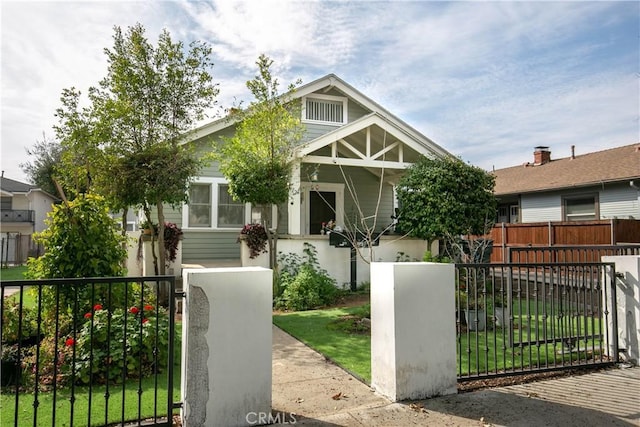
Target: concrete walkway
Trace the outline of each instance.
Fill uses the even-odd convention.
[[[413,402],[393,403],[377,394],[369,387],[326,360],[322,356],[274,326],[273,331],[273,410],[279,425],[338,426],[544,426],[640,426],[640,368],[615,369],[521,385],[489,389]]]

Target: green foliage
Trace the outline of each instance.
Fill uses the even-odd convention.
[[[257,257],[262,253],[266,253],[267,252],[266,248],[268,236],[264,227],[260,224],[246,224],[240,232],[241,236],[239,239],[244,240],[250,251],[250,258],[253,259]]]
[[[50,140],[43,136],[43,140],[35,143],[33,147],[27,149],[27,155],[33,158],[33,160],[19,165],[29,178],[30,182],[52,195],[57,195],[58,191],[55,186],[53,179],[56,173],[56,165],[61,161],[62,153],[62,148],[59,142]]]
[[[75,372],[77,382],[82,384],[112,382],[119,382],[124,378],[143,377],[166,368],[168,337],[168,316],[166,310],[146,304],[141,307],[133,306],[126,310],[119,308],[111,311],[103,309],[89,311],[85,315],[86,321],[77,334]]]
[[[211,66],[211,48],[204,42],[193,42],[187,47],[181,42],[174,42],[166,30],[161,33],[155,46],[146,39],[144,26],[137,24],[124,31],[119,27],[114,28],[113,47],[104,50],[108,62],[107,75],[99,83],[99,87],[89,88],[89,106],[81,108],[80,92],[72,88],[63,91],[61,108],[56,111],[60,123],[55,129],[63,147],[63,166],[60,170],[67,187],[76,188],[76,193],[92,190],[105,196],[113,209],[125,209],[131,206],[156,207],[159,227],[158,248],[164,245],[164,222],[163,204],[177,206],[186,201],[189,183],[203,165],[191,146],[180,144],[182,136],[205,117],[205,111],[213,105],[218,89],[209,73]],[[159,272],[163,274],[165,266],[165,251],[158,250],[159,258]]]
[[[320,268],[317,259],[317,252],[314,245],[304,242],[304,256],[302,257],[296,254],[280,255],[280,262],[281,268],[280,273],[276,280],[281,294],[276,294],[275,303],[276,308],[298,311],[307,310],[332,303],[340,296],[340,290],[336,288],[336,283],[325,270]]]
[[[220,169],[229,181],[229,190],[234,199],[259,205],[281,204],[287,201],[289,193],[289,179],[291,171],[292,151],[301,139],[303,129],[300,123],[299,103],[290,101],[290,96],[296,85],[290,85],[287,95],[280,95],[278,91],[279,82],[272,75],[270,69],[274,61],[261,54],[257,61],[259,73],[254,79],[247,82],[247,86],[251,91],[255,99],[246,110],[236,110],[235,115],[241,117],[233,137],[224,139],[223,144],[215,151],[214,158],[220,162]]]
[[[14,298],[5,298],[3,302],[2,321],[2,345],[16,343],[21,339],[23,340],[37,336],[37,310],[33,307],[28,307],[24,304],[20,304],[18,299]]]
[[[27,277],[33,279],[99,277],[116,277],[125,275],[124,261],[127,255],[126,249],[122,245],[125,238],[121,235],[117,224],[110,216],[105,200],[100,196],[92,194],[78,196],[74,201],[56,205],[46,221],[48,228],[34,235],[34,239],[45,247],[44,256],[28,259]],[[83,285],[63,284],[56,286],[48,286],[43,289],[43,306],[46,314],[53,315],[54,310],[74,312],[76,308],[75,304],[88,305],[96,298],[108,299],[114,303],[122,300],[122,286],[111,289],[107,284],[89,286]]]
[[[398,200],[401,207],[398,222],[399,228],[406,231],[412,236],[430,241],[448,236],[472,234],[484,234],[488,225],[490,225],[495,215],[496,201],[493,192],[495,181],[494,176],[479,168],[466,164],[458,159],[448,157],[432,159],[423,156],[419,161],[412,165],[401,179],[397,189]]]
[[[451,259],[448,257],[444,255],[436,255],[434,256],[431,251],[428,250],[424,253],[422,261],[424,262],[445,263],[451,263]]]

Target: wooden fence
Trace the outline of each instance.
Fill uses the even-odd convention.
[[[509,223],[496,224],[488,237],[493,240],[493,251],[491,257],[491,263],[497,263],[508,262],[508,249],[514,247],[539,247],[572,246],[618,245],[626,243],[640,243],[640,220],[622,219],[613,219],[611,220],[581,221],[567,222]]]

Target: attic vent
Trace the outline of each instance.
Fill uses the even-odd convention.
[[[304,98],[304,107],[303,119],[306,121],[320,122],[334,124],[342,124],[346,123],[346,98],[337,97],[322,95],[316,95]]]

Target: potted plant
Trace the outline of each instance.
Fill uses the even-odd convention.
[[[510,318],[510,310],[508,304],[507,296],[497,293],[496,294],[493,299],[493,316],[495,323],[496,327],[502,328],[509,324]]]
[[[142,231],[142,234],[147,235],[151,235],[156,234],[157,236],[158,228],[157,224],[155,224],[147,220],[144,220],[140,222],[139,226]]]
[[[468,303],[465,313],[468,329],[470,331],[484,331],[486,328],[486,322],[485,299],[483,293],[482,295],[479,290],[476,294],[471,292],[467,295]]]
[[[246,224],[242,229],[238,238],[238,242],[244,241],[249,249],[250,253],[250,259],[254,259],[263,253],[267,253],[267,246],[268,236],[265,228],[260,224]]]

